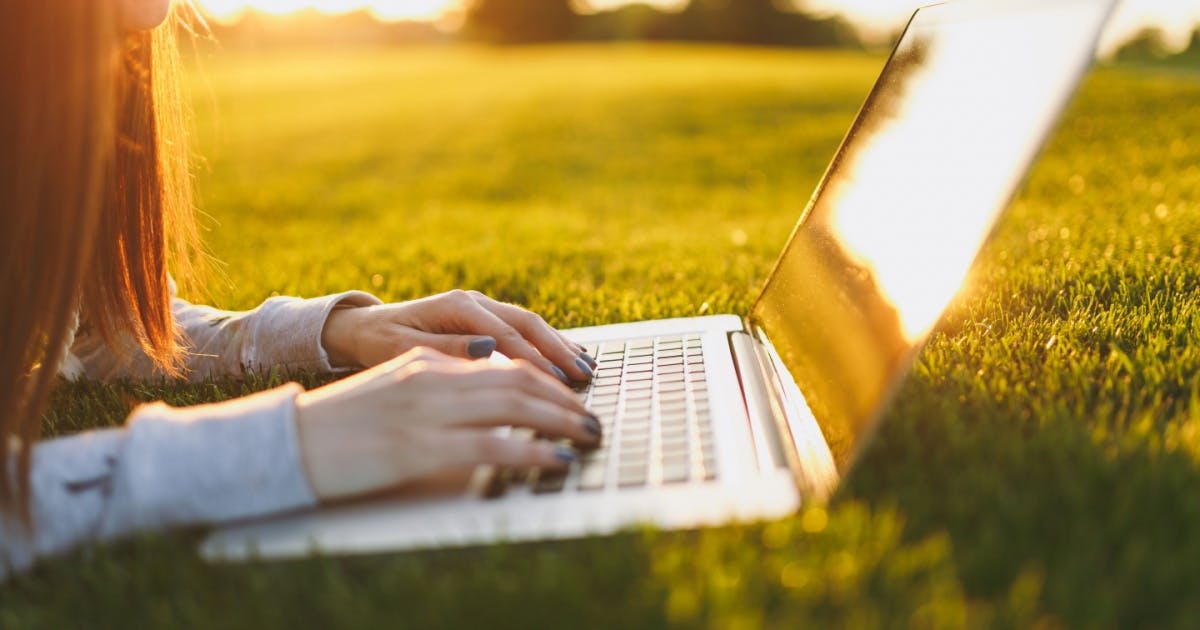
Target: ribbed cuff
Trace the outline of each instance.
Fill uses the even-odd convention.
[[[300,300],[293,298],[272,298],[263,303],[256,316],[259,320],[256,329],[270,334],[270,338],[256,339],[256,345],[261,363],[318,372],[338,372],[347,370],[333,368],[329,361],[328,354],[321,343],[321,336],[330,313],[339,306],[363,307],[383,304],[378,298],[365,292],[350,291],[324,297]]]

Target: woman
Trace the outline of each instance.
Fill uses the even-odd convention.
[[[353,292],[312,300],[274,297],[252,312],[226,313],[174,299],[166,261],[170,248],[177,268],[185,268],[194,244],[189,193],[169,28],[170,0],[3,0],[0,9],[0,279],[0,428],[8,448],[0,450],[0,559],[7,568],[23,568],[42,556],[143,530],[248,518],[387,489],[446,470],[484,464],[560,468],[577,458],[572,448],[499,437],[491,428],[515,424],[586,446],[600,440],[600,425],[563,383],[591,378],[594,360],[534,315],[475,293],[456,292],[408,303],[385,305],[368,294]],[[56,378],[181,377],[203,379],[272,366],[323,371],[371,369],[310,393],[294,384],[226,403],[183,409],[154,404],[135,409],[125,426],[38,443],[39,421]],[[508,368],[467,360],[489,356],[496,349],[518,360]]]

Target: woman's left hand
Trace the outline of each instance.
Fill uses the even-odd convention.
[[[339,367],[370,367],[383,363],[418,347],[429,347],[449,355],[467,358],[485,358],[498,351],[513,359],[524,359],[563,381],[587,381],[592,378],[595,361],[579,346],[551,327],[538,315],[516,306],[499,302],[475,291],[456,290],[419,300],[375,306],[334,310],[326,322],[321,341],[333,365]]]

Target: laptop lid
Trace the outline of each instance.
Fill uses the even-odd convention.
[[[1093,59],[1100,33],[1117,0],[960,0],[921,9],[914,15],[802,217],[750,315],[750,323],[791,377],[819,424],[841,474],[845,474],[936,321],[957,292],[1000,213],[1007,206]]]

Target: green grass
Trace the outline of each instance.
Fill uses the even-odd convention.
[[[780,522],[685,533],[640,532],[599,540],[228,567],[206,565],[194,557],[199,531],[150,537],[48,563],[0,587],[0,627],[133,626],[574,626],[861,627],[1189,626],[1200,612],[1200,406],[1200,139],[1200,74],[1105,68],[1094,74],[986,253],[962,299],[945,317],[872,449],[827,510],[816,508]],[[199,149],[209,158],[199,177],[212,251],[228,265],[211,285],[211,299],[224,308],[251,307],[273,292],[307,295],[360,287],[395,301],[462,286],[528,305],[560,327],[746,309],[883,60],[849,54],[694,48],[580,47],[502,50],[438,49],[252,56],[225,52],[209,59],[197,100]],[[162,397],[179,404],[219,399],[276,383],[278,377],[241,384],[170,386],[86,384],[62,388],[49,418],[54,433],[119,422],[132,400]]]

